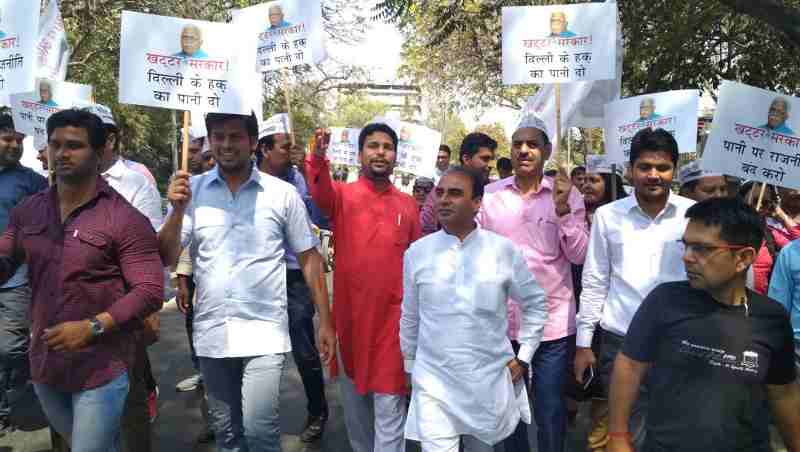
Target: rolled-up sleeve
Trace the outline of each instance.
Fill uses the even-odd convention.
[[[545,293],[532,274],[519,251],[512,249],[512,278],[509,291],[509,295],[518,303],[521,313],[520,326],[518,336],[518,340],[520,344],[520,349],[517,355],[520,360],[530,363],[533,356],[540,343],[543,336],[544,327],[548,317],[548,308]]]
[[[118,326],[124,324],[135,318],[141,319],[161,309],[163,302],[164,286],[163,265],[159,254],[158,241],[156,235],[147,219],[142,215],[129,215],[115,233],[114,239],[119,259],[119,264],[122,276],[129,290],[123,297],[113,303],[108,311]]]
[[[610,284],[610,260],[609,247],[605,222],[602,212],[597,212],[595,216],[591,232],[582,275],[582,290],[580,298],[580,311],[577,317],[577,333],[576,342],[578,347],[591,347],[592,340],[596,326],[599,322],[604,301],[607,297]]]

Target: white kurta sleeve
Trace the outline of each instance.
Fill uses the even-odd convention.
[[[521,347],[516,357],[529,364],[542,339],[544,327],[548,317],[548,309],[545,293],[534,277],[520,253],[512,246],[512,275],[509,293],[510,297],[517,301],[521,311],[520,331],[517,337]]]
[[[578,347],[591,347],[593,335],[596,327],[600,320],[603,304],[608,294],[610,283],[610,268],[611,268],[607,228],[601,211],[596,213],[590,235],[589,245],[582,273],[582,292],[580,298],[580,311],[577,317],[577,333],[576,342]]]
[[[406,373],[412,373],[417,347],[419,328],[419,309],[418,296],[414,279],[414,259],[411,257],[413,252],[411,247],[404,253],[403,274],[403,299],[401,307],[400,330],[400,345],[404,360],[404,365]]]

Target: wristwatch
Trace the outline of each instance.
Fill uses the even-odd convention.
[[[97,337],[104,333],[104,327],[102,323],[95,317],[94,317],[89,320],[91,332],[93,337]]]

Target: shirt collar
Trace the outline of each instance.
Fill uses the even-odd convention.
[[[266,190],[265,180],[267,175],[260,172],[254,163],[251,167],[251,172],[248,180],[243,183],[240,187],[244,187],[252,182],[256,183]],[[208,176],[205,182],[205,185],[209,185],[215,181],[224,184],[225,180],[221,176],[219,172],[219,165],[215,165],[215,167],[206,173]]]
[[[677,199],[676,195],[669,191],[667,201],[663,209],[659,213],[656,218],[675,212],[677,208]],[[639,205],[635,190],[632,194],[622,199],[628,204],[626,206],[628,213],[634,209],[649,217],[641,208]]]
[[[369,190],[377,193],[381,193],[395,191],[397,190],[393,183],[389,182],[385,190],[380,190],[377,186],[374,181],[362,175],[359,175],[358,182],[366,185]]]
[[[508,178],[497,181],[496,184],[500,184],[503,189],[510,189],[518,193],[522,193],[521,192],[516,183],[516,177],[508,177]],[[553,191],[553,179],[547,176],[543,176],[538,190],[532,194],[537,194],[543,190]]]
[[[464,238],[463,243],[456,235],[448,233],[443,227],[441,231],[448,240],[461,244],[463,246],[468,244],[475,240],[475,238],[479,235],[479,231],[482,229],[479,223],[475,220],[475,228]]]
[[[107,170],[100,176],[116,179],[120,179],[123,175],[126,169],[125,165],[121,159],[117,159],[112,166]]]

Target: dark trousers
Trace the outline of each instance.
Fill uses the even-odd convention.
[[[316,343],[313,319],[315,311],[311,298],[310,290],[300,270],[287,270],[287,297],[290,337],[292,345],[292,353],[298,369],[304,387],[308,402],[308,411],[310,416],[328,416],[328,407],[325,395],[323,371],[318,349]]]
[[[537,436],[538,452],[561,452],[565,451],[565,445],[568,417],[565,396],[565,383],[569,367],[574,359],[574,338],[568,337],[550,341],[542,341],[533,358],[531,363],[534,404],[534,419],[538,429]]]
[[[0,422],[7,422],[12,410],[10,396],[14,391],[23,388],[30,378],[30,371],[28,359],[30,328],[29,312],[31,292],[28,284],[17,287],[6,289],[0,289]]]
[[[135,361],[129,375],[129,391],[121,422],[122,426],[122,451],[127,452],[150,452],[152,448],[151,429],[148,406],[148,395],[154,389],[155,381],[153,377],[146,348],[138,343]]]
[[[601,337],[601,350],[596,362],[598,367],[596,376],[600,381],[607,397],[610,386],[611,378],[613,372],[613,365],[617,354],[622,348],[625,337],[603,330]],[[639,395],[632,408],[629,423],[629,430],[633,437],[633,442],[636,450],[643,450],[646,436],[646,420],[648,403],[647,382],[646,375],[640,387]]]
[[[194,297],[196,286],[193,278],[191,275],[187,278],[188,296],[189,301],[187,311],[185,317],[185,326],[188,338],[191,359],[195,369],[199,370],[197,357],[193,342],[193,330],[194,308]]]
[[[503,441],[503,447],[505,452],[530,452],[530,446],[528,438],[527,426],[524,422],[520,421],[512,435],[507,438]],[[530,380],[529,373],[526,371],[523,375],[525,387],[529,389],[530,387]],[[518,341],[511,341],[513,349],[515,354],[519,351],[520,345]]]

